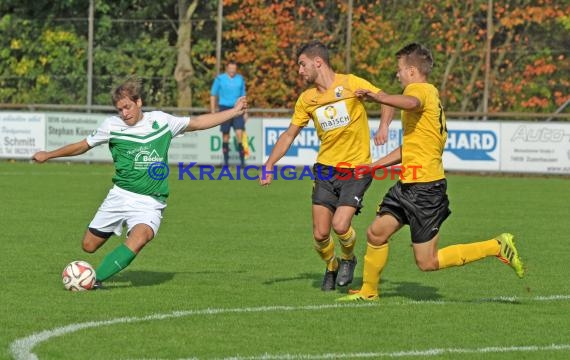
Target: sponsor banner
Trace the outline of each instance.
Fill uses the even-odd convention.
[[[31,159],[34,153],[45,149],[45,115],[41,113],[11,112],[0,112],[0,158],[19,159]]]
[[[84,139],[94,131],[109,115],[101,114],[71,113],[46,113],[46,145],[45,150],[50,151],[68,144],[78,142]],[[104,144],[93,148],[81,155],[56,159],[62,161],[82,161],[111,162],[112,160],[108,145]]]
[[[480,122],[472,121],[457,121],[447,120],[448,136],[443,155],[443,162],[445,170],[478,171],[500,171],[500,123],[491,121]]]
[[[181,162],[187,163],[194,162],[198,164],[217,165],[223,164],[222,141],[222,134],[219,126],[210,129],[191,132],[187,132],[182,136],[173,139],[170,147],[169,156],[169,163],[173,164]],[[258,118],[252,118],[250,117],[245,126],[248,139],[249,156],[245,160],[246,164],[259,165],[262,163],[261,149],[262,120]],[[240,163],[238,148],[238,144],[232,127],[230,134],[230,165],[236,165]]]
[[[529,172],[553,174],[570,174],[570,123],[548,122],[537,123],[523,122],[502,122],[501,127],[502,140],[501,145],[501,170],[509,172]]]
[[[278,163],[282,165],[306,165],[313,164],[316,160],[320,144],[314,125],[311,123],[302,129],[283,158]],[[288,129],[290,123],[290,119],[267,119],[263,121],[263,162],[265,162],[273,149],[280,135]]]
[[[380,125],[380,120],[369,120],[370,133],[371,143],[370,141],[372,161],[375,161],[385,156],[397,148],[402,144],[402,129],[400,121],[393,121],[390,126],[388,132],[388,137],[387,141],[384,145],[378,146],[375,145],[373,140],[377,132]]]
[[[499,139],[500,127],[499,123],[490,122],[447,121],[448,137],[443,156],[444,167],[448,170],[481,171],[499,171],[500,153]],[[286,155],[278,162],[282,165],[309,165],[314,163],[318,153],[320,143],[314,127],[311,123],[301,131],[299,135],[294,141]],[[375,146],[373,139],[380,125],[380,120],[369,120],[371,141],[370,141],[372,160],[376,161],[391,152],[402,144],[402,129],[400,121],[395,121],[390,125],[387,142],[381,146]],[[267,159],[280,135],[288,128],[291,120],[281,119],[264,120],[263,132],[264,136],[263,161]]]

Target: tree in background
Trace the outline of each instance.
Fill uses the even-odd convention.
[[[351,53],[351,71],[392,92],[400,90],[395,78],[394,52],[406,43],[413,41],[422,42],[433,50],[436,63],[431,79],[439,88],[447,111],[481,111],[484,87],[488,0],[457,1],[445,0],[353,0],[351,49],[346,49],[348,1],[294,0],[275,1],[253,0],[224,0],[223,39],[223,60],[232,58],[240,63],[240,70],[246,79],[252,106],[260,108],[292,108],[297,95],[304,85],[298,76],[295,54],[299,44],[314,38],[322,39],[332,50],[332,63],[337,72],[345,72],[345,53]],[[218,0],[168,0],[162,1],[96,0],[93,104],[108,105],[111,86],[128,75],[136,74],[145,80],[146,102],[149,106],[207,107],[209,86],[215,74],[216,11]],[[0,103],[41,103],[82,104],[86,103],[87,33],[87,1],[3,0],[0,5]],[[568,60],[570,45],[570,3],[551,0],[494,0],[489,111],[517,111],[552,112],[569,99],[570,66]]]

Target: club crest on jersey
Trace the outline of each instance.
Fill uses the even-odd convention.
[[[157,120],[153,121],[152,126],[153,129],[159,129],[159,125],[157,121],[155,121]]]
[[[334,89],[334,90],[336,98],[341,98],[343,90],[344,90],[343,86],[339,86]]]
[[[327,106],[326,108],[325,106],[324,112],[325,116],[329,119],[333,119],[337,117],[337,111],[334,106]]]

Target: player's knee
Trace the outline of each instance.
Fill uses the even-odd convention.
[[[97,249],[98,247],[94,244],[90,242],[84,241],[82,245],[83,252],[84,251],[88,253],[94,253]]]
[[[85,252],[89,253],[93,253],[112,236],[113,232],[104,232],[90,227],[86,232],[82,242],[82,248]]]
[[[332,226],[335,233],[341,235],[345,234],[349,231],[350,227],[350,223],[348,223],[340,221],[336,221],[336,223],[334,219],[333,220]]]
[[[330,232],[327,232],[321,229],[314,228],[313,231],[313,236],[315,241],[319,242],[324,241],[328,239],[330,235]]]
[[[372,228],[373,227],[369,227],[367,230],[367,240],[371,245],[378,246],[385,245],[383,244],[387,243],[388,239],[387,237],[380,233],[376,233]]]
[[[434,271],[438,270],[438,263],[436,259],[416,259],[416,264],[417,266],[420,270],[425,272],[430,271]]]

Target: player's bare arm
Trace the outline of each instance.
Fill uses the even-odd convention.
[[[379,128],[374,137],[374,142],[376,146],[382,145],[386,143],[388,139],[388,132],[389,126],[393,119],[395,110],[392,106],[382,105],[381,108],[381,119]]]
[[[32,158],[35,162],[42,163],[50,159],[56,158],[63,157],[75,156],[80,155],[86,152],[91,148],[85,139],[75,143],[69,144],[59,148],[52,151],[41,151],[34,154]]]
[[[246,97],[240,97],[233,108],[221,112],[205,114],[192,118],[187,127],[185,131],[193,131],[206,129],[214,127],[232,118],[237,116],[242,115],[247,111],[248,104],[247,103]]]
[[[421,104],[420,100],[414,97],[405,95],[393,95],[386,93],[382,91],[375,93],[365,89],[358,89],[355,91],[355,95],[367,99],[386,105],[408,111],[416,110],[420,108]]]
[[[369,165],[372,168],[377,167],[379,168],[386,167],[398,164],[402,162],[401,146],[398,147],[385,156],[374,162]]]
[[[264,166],[267,172],[272,171],[275,164],[278,161],[286,154],[294,140],[300,132],[302,128],[296,125],[290,124],[288,128],[285,132],[280,135],[269,157]],[[270,184],[272,180],[271,174],[266,174],[265,179],[260,175],[259,181],[261,186],[266,186]]]

